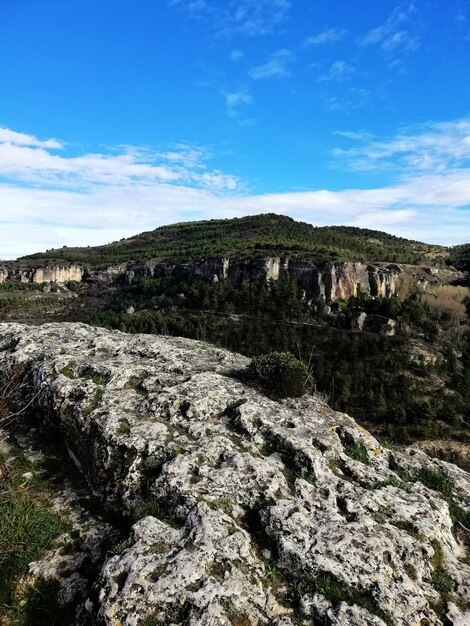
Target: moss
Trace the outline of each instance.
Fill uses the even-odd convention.
[[[171,551],[171,545],[164,541],[163,540],[159,540],[159,541],[153,543],[151,547],[151,551],[155,554],[162,554],[167,553]]]
[[[433,569],[431,577],[431,581],[434,587],[441,595],[443,601],[445,601],[449,592],[454,588],[454,581],[447,572],[445,568],[443,554],[441,546],[436,539],[432,543],[434,554],[431,562]]]
[[[400,529],[406,532],[411,536],[417,539],[421,539],[422,536],[415,524],[408,520],[388,520],[390,524],[391,524]]]
[[[127,435],[131,432],[130,422],[125,418],[120,420],[118,427],[116,431],[116,434],[120,436]]]
[[[212,576],[218,580],[223,580],[227,571],[230,571],[230,567],[228,565],[218,562],[212,561],[207,567],[207,573]]]
[[[62,368],[61,373],[61,374],[70,379],[72,379],[76,378],[74,371],[74,370],[71,363],[68,364]]]
[[[168,565],[164,563],[155,568],[155,569],[151,574],[151,579],[156,582],[166,571],[168,567]]]
[[[251,626],[253,622],[250,619],[246,612],[241,609],[237,607],[233,600],[229,599],[224,602],[224,607],[227,617],[233,626]]]

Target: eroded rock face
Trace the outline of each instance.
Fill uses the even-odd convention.
[[[30,384],[31,418],[49,428],[59,429],[71,456],[94,491],[118,514],[140,517],[121,553],[109,557],[103,566],[90,612],[97,624],[135,626],[151,615],[155,623],[218,626],[233,624],[285,625],[439,625],[445,618],[454,624],[470,624],[470,571],[464,513],[470,514],[470,475],[443,461],[432,460],[420,450],[388,451],[346,414],[334,412],[315,396],[280,403],[260,395],[236,376],[248,363],[244,357],[188,339],[125,334],[76,324],[48,324],[37,328],[4,323],[0,327],[0,360],[2,375],[7,378],[18,366]]]
[[[111,284],[117,280],[131,281],[144,276],[166,276],[170,275],[189,281],[211,281],[227,278],[237,285],[265,280],[277,280],[283,275],[289,274],[309,296],[317,300],[322,299],[328,301],[344,299],[364,293],[380,296],[389,297],[395,294],[402,269],[396,265],[367,266],[361,263],[351,262],[331,262],[317,265],[307,261],[284,259],[277,257],[236,259],[236,258],[221,257],[192,262],[186,262],[156,259],[144,261],[133,261],[112,266],[96,268],[92,267],[82,267],[78,265],[34,267],[29,268],[17,266],[15,262],[6,263],[0,267],[0,283],[6,280],[26,282],[53,282],[84,281],[101,284]]]

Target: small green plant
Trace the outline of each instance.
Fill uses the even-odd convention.
[[[281,574],[279,569],[275,563],[273,562],[274,563],[269,563],[266,567],[266,571],[265,576],[271,583],[275,583],[279,578]]]
[[[353,459],[361,462],[365,464],[369,464],[370,462],[368,452],[366,447],[361,443],[351,443],[344,446],[344,451],[349,457]]]
[[[453,486],[453,481],[445,474],[443,472],[426,467],[421,467],[416,475],[416,479],[432,490],[440,492],[443,496],[448,497],[452,496]]]
[[[111,547],[109,551],[109,554],[114,556],[115,555],[119,555],[133,544],[132,539],[129,537],[125,537]]]
[[[431,577],[431,581],[434,587],[437,591],[445,596],[447,594],[454,588],[454,582],[445,569],[443,554],[441,546],[436,539],[432,543],[434,553],[431,564],[432,564],[433,570]]]
[[[419,539],[421,535],[418,528],[411,521],[407,520],[389,520],[389,523],[402,530],[406,532],[414,538]]]
[[[305,364],[300,361],[288,352],[273,352],[269,354],[253,358],[248,367],[248,372],[250,379],[261,386],[268,394],[278,398],[293,397],[300,397],[313,388],[315,382],[309,371]]]
[[[214,502],[215,509],[216,508],[223,511],[223,512],[227,514],[231,514],[233,506],[233,504],[230,498],[226,496],[223,496]]]
[[[454,503],[450,503],[449,507],[450,511],[451,518],[454,524],[458,523],[470,531],[470,512],[463,509]]]
[[[453,589],[454,583],[453,579],[449,575],[443,568],[439,568],[432,572],[431,580],[434,587],[438,592],[445,594],[449,593]]]
[[[75,378],[75,374],[71,363],[68,364],[62,368],[61,372],[64,376],[68,378],[73,379]]]
[[[83,415],[86,416],[90,415],[99,405],[104,395],[104,387],[96,387],[93,398],[90,401],[83,409]]]
[[[147,615],[144,619],[139,622],[139,626],[162,626],[162,622],[157,613],[155,611],[154,613]]]

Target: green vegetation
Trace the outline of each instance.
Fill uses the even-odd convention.
[[[325,394],[334,409],[345,411],[393,443],[407,443],[420,438],[456,436],[470,441],[470,333],[462,321],[420,300],[419,294],[412,294],[404,299],[362,296],[343,303],[341,317],[325,318],[321,306],[311,305],[294,279],[285,275],[277,281],[234,284],[227,279],[215,283],[199,282],[190,284],[178,277],[142,278],[118,290],[110,308],[94,316],[92,324],[125,331],[176,335],[204,340],[254,358],[275,351],[302,355],[306,366],[315,378],[317,390]],[[351,332],[347,329],[351,319],[361,311],[394,319],[397,323],[397,336]],[[429,362],[410,350],[416,336],[425,351],[437,357]],[[131,305],[136,313],[125,313]],[[457,350],[463,355],[457,359]]]
[[[446,261],[448,265],[452,265],[458,269],[462,271],[470,271],[470,243],[457,246],[450,249],[450,253],[449,257]]]
[[[272,352],[272,353],[254,358],[250,363],[248,369],[250,379],[261,386],[269,395],[282,398],[289,397],[300,397],[308,390],[312,388],[314,382],[305,364],[298,360],[291,354],[287,352]]]
[[[454,582],[445,569],[442,549],[438,541],[432,541],[432,546],[434,550],[434,554],[432,562],[433,570],[431,578],[431,581],[434,587],[437,591],[445,596],[447,594],[453,589],[455,583]]]
[[[416,475],[416,479],[431,489],[440,492],[444,497],[448,498],[452,496],[453,486],[453,482],[447,475],[440,471],[425,467],[421,467]]]
[[[265,253],[308,255],[321,260],[340,259],[371,261],[418,262],[428,253],[440,251],[441,248],[393,236],[379,231],[343,226],[317,227],[281,215],[265,214],[231,219],[181,223],[165,226],[104,246],[80,248],[70,248],[66,247],[24,257],[26,259],[46,259],[51,262],[60,261],[100,264],[123,262],[134,259],[141,260],[153,258],[175,258],[183,260],[197,259],[220,255]]]
[[[62,605],[59,600],[60,582],[54,579],[47,579],[41,578],[25,589],[24,596],[25,603],[20,609],[19,622],[20,626],[62,626],[73,623],[76,608],[72,605]]]
[[[344,451],[347,455],[353,459],[361,462],[365,464],[369,464],[370,462],[368,454],[367,449],[363,444],[359,443],[350,443],[345,445]]]
[[[383,611],[370,593],[349,587],[328,573],[324,573],[314,578],[305,577],[290,586],[287,601],[296,610],[302,597],[308,593],[318,593],[322,595],[335,605],[343,601],[349,604],[355,604],[364,608],[372,614],[382,619],[388,626],[392,626],[393,622],[390,616]]]
[[[224,607],[226,614],[229,620],[233,626],[250,626],[252,623],[247,614],[242,610],[237,607],[233,600],[229,599],[225,601]]]
[[[25,626],[48,624],[58,625],[68,623],[59,619],[63,613],[57,610],[57,587],[52,581],[38,581],[22,593],[15,587],[20,577],[26,574],[28,564],[32,561],[40,559],[53,545],[55,540],[70,527],[50,508],[50,496],[42,481],[34,477],[35,467],[22,458],[3,455],[0,458],[0,614],[8,615],[14,624]],[[33,476],[29,481],[24,478],[25,471],[33,472]]]

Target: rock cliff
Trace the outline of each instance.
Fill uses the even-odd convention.
[[[118,278],[127,282],[143,276],[155,276],[172,275],[191,281],[204,280],[211,281],[229,278],[234,284],[249,283],[261,280],[278,280],[283,273],[295,278],[299,285],[311,297],[328,301],[347,298],[364,293],[383,296],[391,296],[396,292],[398,279],[402,273],[402,269],[396,265],[381,264],[376,266],[369,266],[356,262],[332,262],[317,264],[308,261],[284,259],[277,257],[239,259],[222,257],[191,262],[183,262],[155,259],[143,262],[130,262],[114,266],[100,267],[83,267],[79,265],[24,267],[13,262],[0,266],[0,282],[10,281],[31,282],[35,283],[50,282],[82,281],[111,284]]]
[[[48,324],[38,327],[0,324],[0,370],[3,381],[17,371],[28,384],[28,393],[17,401],[24,406],[29,402],[28,423],[59,432],[69,455],[89,485],[117,515],[139,518],[127,540],[105,560],[86,605],[89,623],[104,626],[137,626],[143,623],[217,626],[249,624],[283,626],[324,624],[356,626],[470,624],[470,567],[469,563],[470,475],[453,465],[430,458],[418,449],[388,450],[345,414],[334,412],[317,396],[279,402],[266,398],[239,378],[248,363],[246,358],[190,339],[123,334],[76,324]],[[47,576],[60,576],[49,567]],[[32,572],[45,569],[32,565]]]

